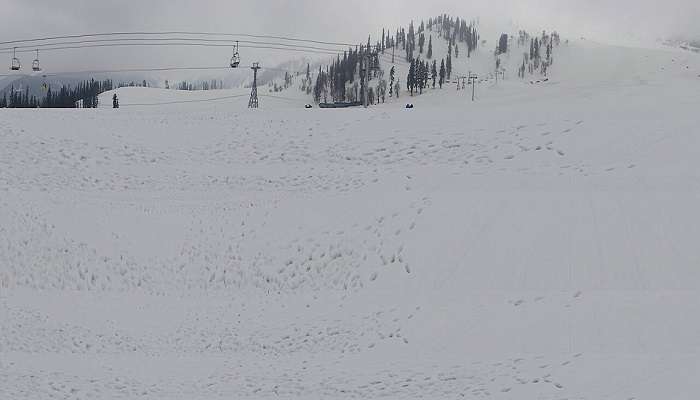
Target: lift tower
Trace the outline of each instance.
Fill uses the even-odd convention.
[[[251,94],[248,107],[257,109],[259,105],[258,97],[257,84],[257,72],[261,68],[257,62],[250,67],[254,72],[254,77]]]

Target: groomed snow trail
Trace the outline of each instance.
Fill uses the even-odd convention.
[[[513,80],[480,86],[479,103],[450,88],[411,99],[417,108],[405,111],[401,101],[367,110],[303,110],[304,100],[261,99],[263,110],[245,111],[246,99],[95,110],[0,110],[0,399],[8,399],[368,399],[695,399],[700,385],[700,249],[698,105],[700,101],[699,57],[671,52],[591,47],[581,55],[636,66],[631,76],[618,76],[618,69],[600,61],[595,77],[568,74],[534,85]],[[184,100],[222,94],[161,92],[153,89],[121,89],[121,104]],[[571,72],[578,61],[572,55],[559,58]]]

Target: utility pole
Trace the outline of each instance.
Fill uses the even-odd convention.
[[[259,69],[261,69],[258,62],[252,64],[251,68],[254,72],[254,79],[252,87],[251,96],[249,102],[248,108],[253,108],[257,109],[259,105],[258,97],[257,84],[257,73]]]
[[[475,99],[475,88],[478,77],[476,74],[472,74],[470,71],[468,79],[469,81],[470,82],[468,83],[472,85],[472,100],[474,103]]]

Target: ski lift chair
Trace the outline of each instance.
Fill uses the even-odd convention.
[[[237,40],[236,45],[234,48],[233,56],[231,59],[230,64],[231,68],[238,68],[240,64],[240,60],[239,47],[238,41]]]
[[[13,49],[13,56],[10,69],[13,71],[18,71],[21,69],[21,65],[20,61],[16,56],[16,49],[17,48]]]
[[[33,62],[32,65],[32,70],[35,72],[39,72],[42,70],[40,66],[39,56],[39,52],[37,48],[36,53],[37,53],[36,58]]]

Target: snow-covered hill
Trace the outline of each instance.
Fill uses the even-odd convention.
[[[690,52],[612,47],[576,40],[558,49],[549,81],[534,84],[507,73],[505,81],[480,83],[474,104],[470,92],[448,87],[367,109],[305,110],[306,97],[294,89],[260,98],[261,110],[247,110],[248,90],[193,92],[138,88],[117,89],[122,108],[110,109],[112,92],[103,94],[98,110],[0,110],[0,399],[249,399],[386,398],[557,399],[694,399],[700,391],[700,322],[700,253],[695,242],[700,233],[697,107],[700,102],[700,57]],[[461,55],[455,69],[488,74],[493,56],[485,49],[472,66]]]

